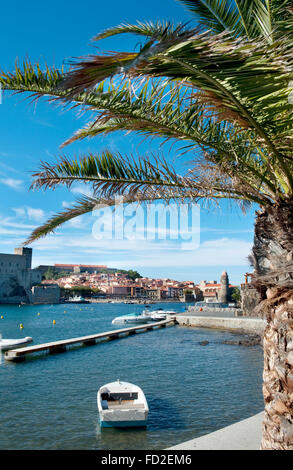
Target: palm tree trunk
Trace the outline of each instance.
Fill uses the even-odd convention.
[[[263,392],[265,407],[263,426],[262,450],[293,450],[293,235],[292,231],[293,217],[293,201],[288,202],[276,205],[267,208],[257,214],[253,252],[255,271],[252,282],[261,293],[263,299],[258,308],[267,317],[267,324],[264,335],[263,345],[264,355]]]

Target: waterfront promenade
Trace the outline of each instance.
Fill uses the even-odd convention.
[[[182,443],[167,449],[168,450],[260,450],[262,431],[262,427],[263,411],[253,416],[211,433]],[[232,312],[215,311],[192,312],[188,311],[186,314],[175,317],[180,326],[203,328],[210,328],[234,331],[238,333],[250,333],[262,336],[266,323],[265,319],[246,317],[234,317]]]
[[[177,315],[176,320],[180,326],[186,326],[202,328],[208,328],[221,329],[238,332],[243,334],[248,333],[262,335],[266,324],[266,320],[259,318],[245,317],[241,317],[225,316],[221,313],[214,312],[210,315],[206,315],[190,314],[191,313]]]
[[[263,412],[261,412],[249,418],[233,424],[209,434],[187,441],[167,449],[168,450],[260,450],[262,431]]]

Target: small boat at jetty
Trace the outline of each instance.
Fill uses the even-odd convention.
[[[166,318],[167,314],[163,312],[155,311],[154,311],[150,313],[151,319],[156,321],[161,320],[167,319]]]
[[[158,309],[153,311],[149,311],[149,314],[152,320],[156,320],[157,321],[166,319],[167,315],[173,315],[178,313],[173,310],[165,310],[161,308]]]
[[[90,302],[86,300],[81,296],[75,296],[73,297],[68,299],[67,302],[80,304],[83,303],[88,303]]]
[[[133,313],[117,317],[112,320],[112,324],[118,324],[137,323],[144,323],[152,320],[148,312],[143,311],[141,314],[137,313]]]
[[[0,350],[7,351],[5,350],[14,349],[20,347],[33,341],[34,340],[30,337],[24,337],[26,338],[16,339],[0,339]]]
[[[131,427],[146,426],[148,417],[149,408],[144,394],[141,388],[136,385],[118,380],[117,381],[104,385],[98,390],[97,397],[97,402],[101,427]]]

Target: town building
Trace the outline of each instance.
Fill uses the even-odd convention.
[[[223,306],[229,304],[232,290],[235,286],[229,284],[228,274],[224,272],[221,277],[220,283],[214,280],[210,281],[200,281],[199,285],[191,281],[181,281],[173,280],[168,278],[164,279],[141,277],[134,280],[129,277],[127,273],[118,272],[113,268],[107,268],[106,273],[102,268],[100,273],[96,271],[103,266],[89,265],[77,265],[73,264],[67,265],[55,264],[60,270],[61,276],[56,279],[51,279],[43,280],[43,284],[50,284],[54,283],[60,287],[65,289],[79,287],[99,290],[105,297],[119,299],[139,299],[147,301],[162,301],[169,300],[185,302],[185,303],[202,302],[208,303],[215,307],[220,304]],[[88,272],[89,266],[95,271],[93,273]],[[67,269],[73,269],[70,273]]]
[[[203,293],[203,298],[205,302],[210,303],[218,302],[218,293],[215,291],[207,291]]]
[[[208,303],[218,303],[225,304],[229,303],[230,299],[230,295],[232,290],[235,286],[229,284],[229,279],[228,275],[226,271],[224,271],[221,276],[219,284],[215,280],[207,282],[208,281],[201,281],[198,287],[202,292],[204,301]]]

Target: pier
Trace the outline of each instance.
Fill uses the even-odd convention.
[[[145,332],[150,331],[156,328],[162,328],[168,325],[173,325],[177,322],[175,318],[170,318],[165,320],[157,322],[145,324],[138,326],[124,328],[91,335],[46,343],[14,349],[5,352],[5,360],[10,361],[19,362],[25,360],[26,357],[32,354],[44,351],[50,354],[59,353],[67,351],[69,346],[77,344],[84,345],[94,345],[100,340],[112,340],[135,334],[138,332]]]

